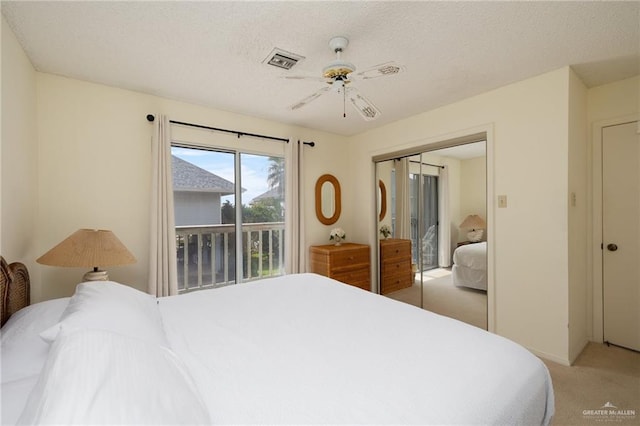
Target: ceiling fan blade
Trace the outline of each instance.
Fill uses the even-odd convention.
[[[375,66],[355,74],[358,78],[363,80],[393,75],[397,74],[406,70],[405,66],[396,63],[392,61],[381,64]]]
[[[352,87],[348,87],[345,94],[354,107],[366,121],[370,121],[374,120],[380,116],[381,112],[370,101],[360,94],[358,90]]]
[[[285,75],[280,77],[280,78],[292,80],[301,80],[312,81],[325,82],[328,80],[324,79],[326,78],[313,76],[297,75]]]
[[[330,90],[330,86],[326,86],[309,96],[303,99],[290,107],[291,110],[295,110],[300,108],[306,105],[316,99],[324,93]]]

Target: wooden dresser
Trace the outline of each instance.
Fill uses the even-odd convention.
[[[371,286],[370,275],[370,247],[367,245],[351,243],[343,243],[339,246],[329,245],[310,246],[310,258],[311,272],[326,276],[345,283],[370,291]]]
[[[380,241],[380,294],[386,294],[412,286],[414,281],[412,269],[411,244],[411,240],[405,239],[388,239]]]

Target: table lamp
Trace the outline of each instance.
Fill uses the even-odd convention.
[[[486,229],[486,223],[480,216],[473,214],[475,215],[468,215],[464,220],[459,226],[462,229],[469,229],[467,236],[468,240],[472,242],[477,242],[481,241],[483,234],[483,229]]]
[[[51,266],[74,267],[92,267],[93,271],[88,271],[83,277],[83,281],[105,281],[109,279],[107,271],[98,269],[99,267],[131,264],[136,262],[135,258],[115,235],[114,233],[108,230],[102,230],[80,229],[72,234],[53,248],[36,260],[38,263]]]

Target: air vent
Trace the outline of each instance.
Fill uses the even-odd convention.
[[[267,57],[263,62],[263,63],[284,69],[289,70],[295,66],[299,62],[305,59],[303,56],[288,52],[278,48],[274,48],[274,49]]]

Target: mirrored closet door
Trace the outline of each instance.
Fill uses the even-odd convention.
[[[486,180],[486,145],[484,141],[382,161],[376,163],[379,243],[379,291],[382,295],[447,316],[452,317],[482,328],[487,329]]]

